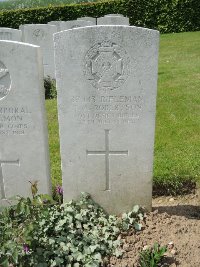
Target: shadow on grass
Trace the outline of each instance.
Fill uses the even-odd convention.
[[[183,216],[189,219],[191,219],[200,220],[200,206],[188,205],[178,205],[174,206],[155,206],[154,205],[153,210],[158,210],[158,213],[166,213],[170,215]]]
[[[191,179],[183,180],[177,177],[174,178],[174,179],[163,181],[165,182],[154,182],[153,187],[153,195],[154,197],[163,196],[171,196],[184,195],[194,193],[197,186],[195,181]]]

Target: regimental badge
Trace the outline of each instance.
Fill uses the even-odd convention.
[[[40,29],[35,29],[33,32],[33,36],[35,39],[39,39],[40,40],[44,38],[45,34],[44,30]]]
[[[84,73],[87,78],[92,84],[96,88],[100,90],[102,89],[107,90],[113,90],[122,86],[127,79],[129,75],[130,71],[130,60],[127,53],[124,48],[111,41],[106,40],[100,43],[93,45],[85,55],[85,64]]]

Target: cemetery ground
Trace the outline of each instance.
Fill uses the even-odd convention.
[[[57,266],[79,267],[83,266],[91,267],[100,266],[101,254],[106,267],[127,267],[132,266],[139,267],[174,266],[187,267],[200,267],[200,248],[199,244],[200,224],[200,190],[194,190],[195,185],[200,183],[200,159],[199,154],[200,142],[199,138],[200,126],[199,110],[200,106],[199,69],[200,32],[190,33],[168,34],[161,35],[159,66],[159,74],[154,162],[154,188],[153,211],[144,216],[136,206],[133,210],[119,218],[112,216],[107,216],[102,209],[89,200],[87,195],[79,202],[72,202],[60,206],[45,195],[43,199],[36,195],[37,185],[31,184],[33,199],[21,199],[18,206],[11,207],[9,211],[0,215],[0,232],[3,236],[3,243],[0,237],[0,267]],[[55,98],[46,101],[48,117],[51,166],[51,172],[53,188],[57,193],[58,202],[61,202],[62,194],[62,188],[57,186],[61,181],[57,112]],[[143,265],[138,262],[140,252],[147,253],[149,248],[156,242],[162,246],[167,245],[167,251],[164,258],[160,264],[150,264],[150,259]],[[118,258],[106,256],[114,252],[119,255],[120,251],[116,249],[119,244],[119,239],[124,253]],[[17,256],[21,257],[19,262]],[[5,254],[8,248],[9,253]]]
[[[123,245],[125,252],[120,259],[113,257],[111,258],[109,267],[138,267],[139,256],[138,251],[143,251],[144,248],[153,247],[155,242],[159,243],[162,246],[166,246],[167,250],[166,255],[160,265],[144,265],[144,267],[168,266],[173,267],[179,266],[182,267],[200,267],[200,197],[200,192],[184,196],[170,197],[159,197],[153,199],[153,211],[148,215],[142,231],[138,232],[134,230],[130,231],[128,234],[122,235],[125,241]]]
[[[174,195],[194,192],[194,184],[200,182],[200,159],[199,155],[200,143],[199,133],[200,131],[200,102],[199,71],[200,32],[194,32],[190,33],[183,33],[167,34],[161,35],[159,57],[159,72],[157,106],[156,129],[154,160],[154,195]],[[200,266],[200,259],[199,255],[200,251],[199,243],[200,215],[198,193],[186,196],[162,197],[153,199],[153,211],[147,219],[147,225],[145,229],[142,233],[135,235],[134,231],[125,237],[126,243],[124,246],[125,253],[122,259],[111,258],[110,266],[135,266],[138,256],[138,252],[146,245],[153,245],[154,242],[159,242],[163,245],[173,242],[168,254],[168,259],[163,266],[171,266],[196,267]],[[46,106],[48,113],[51,168],[54,185],[61,183],[61,178],[58,129],[56,99],[46,100]]]

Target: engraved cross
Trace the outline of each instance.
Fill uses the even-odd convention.
[[[3,171],[2,166],[3,168],[3,164],[7,164],[18,165],[19,167],[19,160],[15,160],[11,161],[7,160],[0,160],[0,187],[1,195],[1,199],[6,199],[5,188],[4,184]]]
[[[86,150],[86,154],[89,155],[104,155],[105,157],[105,170],[106,184],[105,191],[110,191],[110,176],[109,178],[110,166],[109,161],[110,155],[128,155],[128,150],[122,151],[110,151],[109,148],[109,134],[110,130],[106,129],[105,130],[105,150],[103,151],[92,151]]]

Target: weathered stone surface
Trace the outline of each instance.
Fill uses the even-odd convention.
[[[22,35],[22,34],[21,30],[14,29],[10,28],[1,28],[0,26],[0,40],[8,40],[17,41],[21,41]]]
[[[94,26],[94,23],[90,21],[82,20],[71,20],[69,21],[61,22],[60,26],[60,30],[62,31],[75,28],[80,27],[90,26]]]
[[[20,28],[22,31],[22,38],[23,42],[24,42],[37,45],[41,47],[43,57],[44,75],[46,77],[48,76],[52,78],[55,78],[54,57],[53,36],[53,34],[57,32],[57,28],[55,25],[41,24],[24,24],[26,25],[21,25]]]
[[[124,17],[122,14],[108,14],[103,17],[108,17],[112,16],[113,18],[113,16]]]
[[[59,119],[64,195],[64,200],[76,199],[81,192],[87,192],[109,212],[118,214],[131,209],[134,204],[139,204],[151,209],[153,155],[156,100],[158,52],[159,35],[157,31],[141,28],[125,26],[97,26],[76,29],[55,34],[55,56]]]
[[[50,25],[54,25],[58,28],[57,29],[58,32],[62,30],[61,29],[60,26],[61,22],[66,22],[64,21],[51,21],[47,23]]]
[[[103,17],[97,18],[97,25],[129,25],[129,18],[122,16],[124,15],[116,14],[109,14],[111,15],[107,15]]]
[[[93,24],[94,25],[96,25],[96,18],[92,17],[84,16],[86,17],[81,17],[76,19],[79,20],[91,21]]]
[[[42,60],[39,46],[30,45],[18,42],[6,41],[0,41],[0,205],[8,203],[8,199],[16,195],[27,196],[31,196],[31,183],[38,181],[38,185],[39,193],[51,193],[49,167],[48,140],[45,112],[45,105],[43,79]]]

